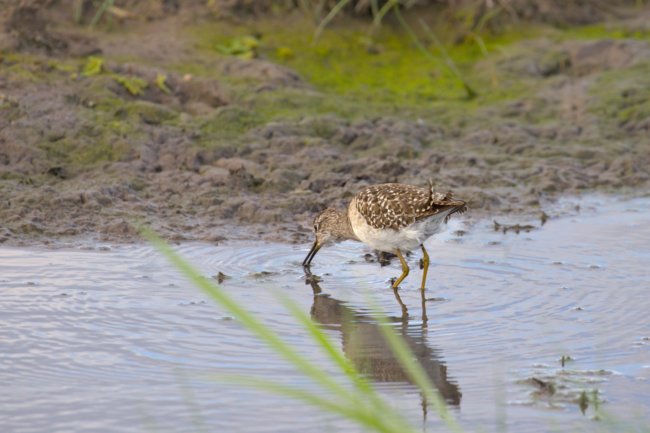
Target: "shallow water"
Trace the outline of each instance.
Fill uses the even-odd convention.
[[[184,244],[176,247],[209,277],[221,272],[231,277],[222,284],[229,293],[333,375],[334,370],[277,300],[278,292],[289,296],[322,325],[360,369],[374,379],[381,393],[416,424],[435,432],[440,422],[432,412],[424,419],[420,394],[408,382],[386,348],[368,309],[368,292],[387,311],[467,431],[591,431],[605,425],[595,420],[593,404],[583,414],[578,404],[581,392],[597,390],[601,409],[636,426],[650,423],[650,200],[615,202],[596,198],[582,203],[582,211],[574,217],[548,221],[542,229],[520,234],[494,232],[487,222],[460,236],[461,222],[452,221],[447,232],[426,243],[431,257],[426,324],[422,319],[416,253],[409,260],[413,269],[400,294],[410,314],[404,318],[389,286],[389,279],[401,273],[397,260],[384,267],[363,257],[368,252],[362,244],[346,243],[319,252],[311,269],[321,280],[308,285],[300,264],[309,247],[266,243]],[[2,432],[139,431],[320,432],[360,430],[344,421],[284,398],[222,383],[214,375],[249,374],[310,388],[314,386],[253,338],[146,246],[110,246],[86,249],[0,248],[0,426]],[[553,383],[554,393],[545,392],[542,383]],[[562,356],[572,357],[561,367]]]

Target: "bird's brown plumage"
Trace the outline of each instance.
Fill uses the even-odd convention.
[[[432,185],[428,188],[422,188],[410,185],[393,183],[369,186],[360,191],[356,196],[356,209],[365,219],[368,225],[374,228],[399,230],[412,224],[421,219],[432,216],[451,207],[457,207],[452,213],[465,211],[465,202],[454,199],[451,192],[445,194],[434,191]]]

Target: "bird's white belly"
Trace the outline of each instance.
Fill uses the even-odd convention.
[[[355,209],[351,209],[349,214],[353,230],[358,239],[372,248],[380,251],[393,252],[398,249],[402,251],[409,251],[414,249],[425,242],[429,237],[439,232],[441,228],[441,224],[446,215],[444,214],[432,216],[426,220],[422,220],[399,230],[374,228],[367,224],[364,218]]]

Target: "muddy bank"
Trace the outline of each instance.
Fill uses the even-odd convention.
[[[241,34],[241,29],[215,27],[213,22],[182,14],[168,14],[156,20],[96,31],[55,21],[38,8],[4,11],[0,41],[0,242],[39,242],[73,236],[120,241],[136,239],[133,221],[149,224],[169,239],[218,241],[227,238],[255,238],[299,242],[308,239],[313,215],[330,204],[343,206],[357,190],[368,184],[390,182],[426,184],[428,179],[470,201],[469,218],[506,214],[522,220],[553,212],[553,201],[560,196],[595,191],[641,195],[650,185],[650,32],[638,16],[649,16],[647,9],[638,9],[636,18],[623,18],[581,33],[543,28],[530,37],[496,41],[490,53],[457,58],[464,74],[480,91],[477,99],[467,100],[450,85],[444,69],[432,71],[432,88],[401,92],[399,83],[359,84],[354,90],[343,87],[363,78],[348,76],[342,84],[328,81],[332,68],[314,73],[300,61],[309,55],[267,33],[247,56],[224,55],[223,35]],[[371,58],[379,62],[391,53],[392,45],[377,43]],[[322,55],[334,63],[336,50]],[[22,31],[30,27],[42,29],[35,34]],[[380,89],[395,86],[385,95]],[[253,34],[254,23],[245,28]]]

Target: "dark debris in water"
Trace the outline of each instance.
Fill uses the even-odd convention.
[[[583,415],[586,415],[588,409],[591,404],[593,410],[596,415],[596,419],[598,419],[598,414],[600,406],[602,402],[599,391],[595,389],[589,392],[583,390],[578,399],[577,403]]]
[[[366,253],[363,257],[366,262],[371,263],[379,263],[381,267],[385,266],[390,265],[392,259],[396,257],[396,255],[391,253],[376,251],[372,253]]]
[[[565,354],[559,360],[562,365],[562,369],[556,369],[544,364],[537,365],[535,374],[526,379],[516,382],[529,388],[527,402],[532,405],[539,405],[552,408],[564,408],[577,407],[584,416],[590,407],[596,419],[600,405],[605,401],[598,386],[607,381],[606,377],[613,373],[605,369],[589,370],[565,369],[563,365],[575,359]]]
[[[231,279],[232,277],[223,273],[224,272],[219,271],[218,273],[212,276],[212,278],[216,280],[219,284],[221,284],[225,281]]]
[[[197,301],[181,302],[177,305],[182,306],[191,306],[202,305],[206,304],[206,301],[202,300],[203,301]]]
[[[522,225],[520,224],[503,224],[498,222],[494,219],[494,231],[501,231],[505,234],[511,231],[517,234],[521,232],[527,233],[534,229],[539,228],[529,224]]]
[[[556,391],[555,385],[552,382],[543,380],[535,377],[529,378],[529,383],[533,384],[533,385],[537,386],[539,393],[550,395],[554,395]]]
[[[585,414],[587,409],[588,409],[589,404],[589,400],[585,391],[582,391],[582,392],[579,399],[578,404],[583,415]]]
[[[265,271],[261,271],[248,275],[252,278],[257,279],[262,279],[270,277],[276,274],[275,272]]]
[[[565,367],[566,363],[574,361],[574,358],[568,355],[562,355],[560,359],[561,366],[564,367]]]
[[[544,226],[546,222],[547,222],[550,217],[549,216],[546,212],[542,211],[541,215],[540,216],[540,222],[541,226]]]

